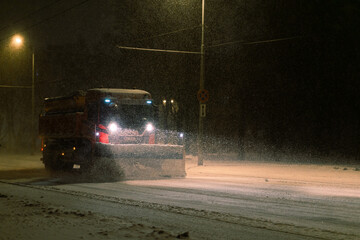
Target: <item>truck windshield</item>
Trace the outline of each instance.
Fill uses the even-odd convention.
[[[152,105],[144,105],[112,104],[104,105],[101,106],[100,115],[100,123],[107,125],[111,122],[115,121],[123,128],[127,128],[138,129],[144,127],[146,122],[152,122],[154,118],[154,110]]]

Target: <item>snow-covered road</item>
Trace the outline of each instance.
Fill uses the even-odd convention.
[[[41,195],[46,197],[39,199],[53,205],[60,205],[72,209],[96,212],[112,217],[117,217],[156,226],[175,235],[184,232],[189,232],[190,239],[360,239],[360,172],[357,166],[269,163],[239,162],[208,162],[203,166],[197,166],[195,160],[191,159],[187,161],[187,177],[182,179],[142,180],[114,182],[91,183],[77,180],[75,175],[33,181],[23,180],[11,180],[16,185],[2,185],[0,193],[15,187],[20,188],[18,195],[28,198]]]

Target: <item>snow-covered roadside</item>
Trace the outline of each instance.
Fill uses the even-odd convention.
[[[1,153],[0,151],[0,171],[16,170],[33,169],[42,169],[44,168],[43,164],[40,159],[41,159],[41,153],[37,153],[33,155],[27,154],[9,154]]]
[[[273,184],[277,184],[306,185],[306,184],[326,186],[332,186],[344,188],[360,188],[360,164],[335,164],[303,163],[279,162],[240,161],[230,161],[210,160],[204,161],[204,166],[197,166],[197,158],[192,156],[187,156],[186,163],[187,178],[213,178],[219,181],[252,182],[270,182]]]
[[[116,196],[118,200],[125,199],[135,199],[136,206],[140,203],[150,205],[145,209],[155,209],[156,204],[162,212],[165,205],[180,211],[192,209],[195,214],[187,214],[195,217],[197,213],[206,213],[218,212],[221,217],[226,216],[227,221],[237,213],[242,220],[244,216],[251,219],[251,227],[262,215],[275,221],[269,222],[271,229],[279,229],[282,223],[293,228],[297,226],[305,226],[305,228],[294,232],[302,234],[309,229],[307,222],[321,232],[324,228],[331,234],[342,237],[341,233],[348,234],[347,239],[358,236],[357,228],[349,227],[343,231],[333,232],[332,226],[342,228],[348,222],[355,226],[358,222],[357,218],[358,206],[357,202],[360,197],[360,172],[356,165],[335,165],[279,163],[269,162],[205,160],[203,166],[197,166],[197,159],[188,157],[186,161],[187,177],[183,179],[169,179],[146,181],[134,181],[106,183],[88,183],[72,184],[77,182],[70,181],[63,185],[56,185],[56,190],[74,193],[75,198],[68,200],[72,203],[78,202],[78,198],[83,193],[92,197],[100,196],[103,202]],[[0,189],[0,221],[0,232],[5,233],[0,239],[65,239],[97,239],[101,238],[112,239],[155,239],[169,239],[176,238],[176,230],[172,229],[148,226],[119,218],[92,212],[76,210],[44,203],[41,194],[34,197],[40,201],[14,197]],[[255,204],[253,209],[249,207],[242,208],[235,206],[233,215],[227,215],[227,203],[233,204],[235,205],[242,201],[243,207]],[[21,170],[4,171],[15,173],[28,169],[24,163]],[[170,200],[175,206],[178,198],[180,208],[168,205]],[[197,193],[199,193],[198,210],[195,202]],[[204,202],[208,203],[209,211],[204,210]],[[354,203],[355,208],[341,209]],[[318,205],[321,209],[315,213],[307,210],[315,210]],[[296,213],[303,217],[302,222],[298,219]],[[213,205],[212,199],[218,200],[218,204]],[[186,233],[178,237],[189,237]],[[24,182],[18,178],[15,182]],[[186,197],[192,196],[186,202]],[[284,218],[277,219],[282,214]],[[335,239],[333,236],[325,239]],[[27,162],[20,158],[20,162]],[[290,215],[285,213],[293,211]],[[334,208],[338,213],[333,213]],[[262,228],[263,221],[259,224]]]
[[[25,199],[2,194],[0,189],[0,240],[25,239],[29,240],[34,239],[60,239],[134,239],[188,239],[188,233],[175,236],[165,231],[154,226],[147,226],[115,217],[111,217],[91,212],[84,212],[77,210],[67,209],[61,206],[57,206],[47,205],[39,201]]]

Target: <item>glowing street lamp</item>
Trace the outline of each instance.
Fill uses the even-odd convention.
[[[19,47],[23,46],[23,40],[22,36],[18,35],[14,35],[16,36],[13,36],[11,43],[12,46],[16,48],[21,48]]]

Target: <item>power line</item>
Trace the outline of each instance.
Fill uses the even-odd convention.
[[[157,49],[143,48],[133,47],[121,46],[117,45],[116,47],[122,49],[134,50],[145,51],[159,52],[174,53],[191,54],[202,54],[199,52],[185,51],[173,50]]]
[[[27,14],[21,18],[16,20],[10,24],[8,24],[8,25],[1,28],[0,27],[0,31],[2,31],[7,28],[11,26],[11,24],[15,24],[22,21],[27,18],[28,18],[33,15],[43,10],[44,9],[48,8],[58,3],[59,2],[64,1],[62,0],[58,0],[56,1],[55,1],[40,8],[34,11]]]
[[[283,41],[295,39],[300,38],[302,38],[302,36],[296,36],[294,37],[282,38],[266,40],[256,41],[250,42],[238,41],[234,41],[220,44],[212,45],[205,48],[211,48],[229,45],[234,44],[253,45],[256,44],[267,43]],[[133,47],[121,46],[117,45],[116,47],[122,49],[135,50],[146,51],[161,52],[174,53],[193,54],[201,54],[201,52],[185,51],[172,50],[160,49],[143,48]]]
[[[265,43],[270,43],[274,42],[290,40],[304,37],[302,36],[296,36],[294,37],[282,38],[266,40],[256,41],[249,42],[245,42],[241,40],[237,41],[233,41],[219,44],[212,45],[210,46],[205,47],[207,48],[211,48],[224,46],[229,45],[238,44],[247,45],[251,45]]]
[[[85,0],[80,2],[76,4],[75,4],[68,8],[51,16],[40,21],[30,26],[25,28],[21,31],[18,33],[23,33],[27,31],[32,28],[36,27],[36,26],[41,24],[45,22],[46,21],[50,20],[59,16],[69,11],[86,3],[92,0]],[[0,40],[0,42],[1,42],[12,37],[12,35],[7,37],[6,37]]]
[[[199,27],[202,25],[196,25],[198,26],[188,27],[190,28],[185,28],[169,32],[156,35],[144,38],[136,39],[132,41],[134,42],[140,41],[147,40],[155,38],[164,36],[169,35],[180,32],[194,29]]]

